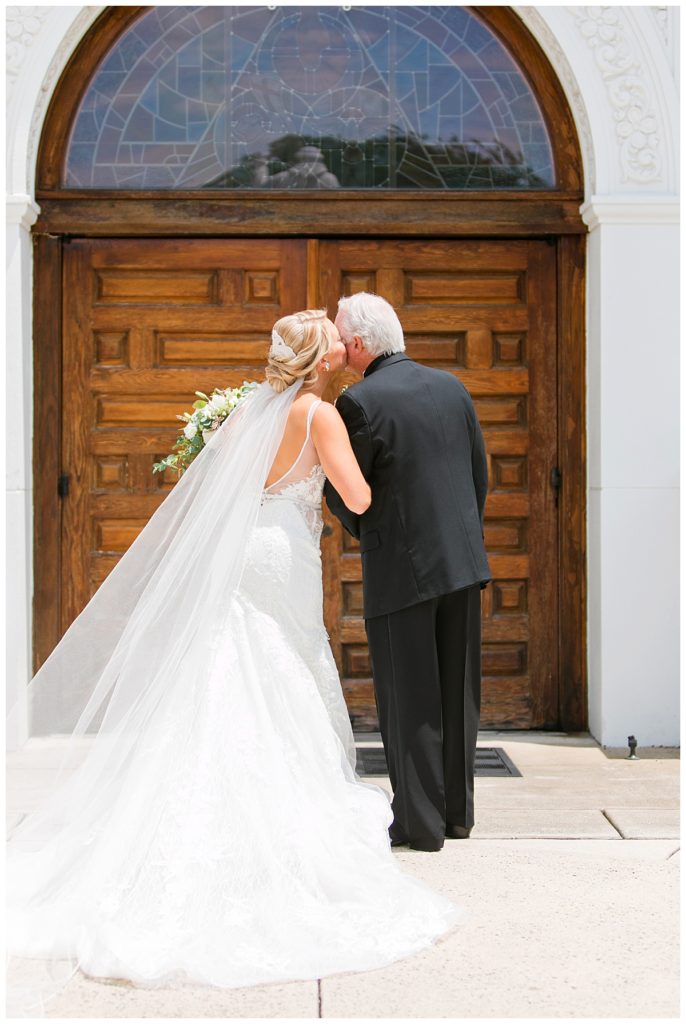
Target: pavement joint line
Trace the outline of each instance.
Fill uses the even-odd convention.
[[[615,830],[619,835],[621,839],[626,840],[626,837],[619,827],[612,819],[605,809],[601,807],[601,814],[605,817],[608,822]]]
[[[666,860],[668,860],[676,854],[680,852],[680,846],[679,846],[674,850],[667,856]]]

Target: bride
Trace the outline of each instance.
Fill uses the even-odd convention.
[[[346,350],[324,309],[285,316],[275,324],[264,383],[242,400],[190,465],[28,686],[33,730],[64,737],[65,754],[43,802],[18,825],[9,841],[7,948],[13,970],[22,957],[45,969],[23,985],[8,981],[20,1014],[56,994],[77,969],[93,978],[124,979],[144,987],[197,983],[229,988],[378,968],[423,949],[464,918],[462,909],[401,871],[389,845],[392,812],[386,792],[356,775],[354,739],[322,616],[321,499],[326,474],[352,511],[362,513],[372,500],[337,410],[321,399],[328,375],[345,366]]]

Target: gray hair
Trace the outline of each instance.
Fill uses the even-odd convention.
[[[357,335],[362,338],[366,350],[373,356],[389,353],[403,352],[405,348],[403,330],[397,315],[391,304],[382,297],[372,293],[360,292],[339,299],[338,308],[342,316],[346,331],[350,337]]]

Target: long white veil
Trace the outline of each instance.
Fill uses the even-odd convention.
[[[180,687],[193,689],[211,671],[232,594],[240,582],[247,539],[257,517],[264,483],[279,446],[290,406],[302,386],[300,380],[279,394],[266,381],[240,403],[208,441],[27,686],[30,734],[64,736],[64,749],[41,790],[42,802],[13,829],[8,846],[8,891],[15,906],[28,907],[45,896],[44,882],[81,847],[86,855],[88,843],[107,820],[152,716],[164,713],[164,705]],[[23,996],[15,990],[14,999],[28,1012],[30,999],[48,998],[79,965],[63,961],[53,964],[39,987],[34,974]],[[36,937],[35,956],[51,957],[51,936]],[[20,700],[8,709],[9,728],[16,728],[24,715]]]

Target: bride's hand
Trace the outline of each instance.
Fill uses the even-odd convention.
[[[359,515],[366,511],[371,503],[371,490],[361,471],[353,451],[344,421],[334,406],[323,401],[312,418],[311,433],[321,464],[328,479],[350,511]]]

